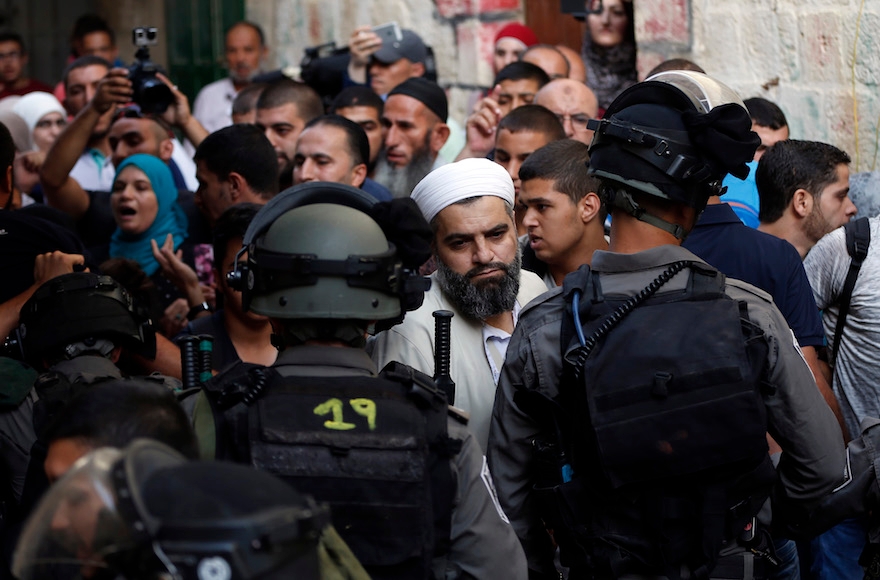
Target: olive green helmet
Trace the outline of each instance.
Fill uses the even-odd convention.
[[[242,290],[244,307],[260,314],[280,319],[347,319],[376,321],[400,319],[405,309],[409,309],[408,294],[424,292],[424,287],[413,284],[416,274],[403,267],[395,245],[389,242],[382,228],[368,213],[376,201],[356,188],[335,183],[314,182],[296,186],[278,195],[257,214],[245,235],[244,242],[248,255],[246,268],[237,268],[230,276],[230,283]]]

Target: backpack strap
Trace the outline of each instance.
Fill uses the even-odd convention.
[[[410,386],[410,396],[422,411],[427,421],[427,432],[430,450],[429,468],[431,475],[431,491],[434,522],[434,557],[443,557],[449,552],[452,514],[456,487],[451,465],[451,458],[461,450],[462,441],[449,438],[447,426],[447,405],[444,395],[436,386],[431,377],[397,361],[393,361],[387,364],[380,373],[380,377]]]
[[[870,243],[870,228],[867,216],[848,222],[844,227],[847,251],[851,257],[850,265],[840,297],[839,306],[839,313],[832,345],[832,355],[830,360],[835,364],[846,319],[848,315],[853,290],[861,267],[868,254]]]

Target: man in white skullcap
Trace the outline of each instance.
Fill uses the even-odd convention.
[[[514,189],[511,178],[501,166],[483,158],[471,158],[440,167],[430,173],[416,186],[411,195],[434,231],[433,248],[438,270],[432,275],[432,286],[419,310],[408,313],[402,323],[376,335],[371,355],[380,368],[392,360],[400,361],[430,375],[434,375],[434,310],[452,310],[450,375],[455,383],[454,405],[470,414],[469,427],[485,452],[496,386],[508,343],[521,310],[532,299],[546,291],[546,286],[534,273],[520,270],[520,257],[513,217]]]

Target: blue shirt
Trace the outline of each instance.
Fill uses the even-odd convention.
[[[759,224],[759,211],[760,201],[755,179],[755,172],[758,164],[757,160],[748,163],[750,171],[745,180],[741,180],[729,174],[723,179],[723,184],[728,190],[722,197],[722,201],[730,205],[732,209],[744,224],[752,228],[757,228]]]
[[[794,333],[800,345],[818,347],[823,345],[824,333],[820,316],[808,279],[799,255],[789,242],[745,226],[727,203],[708,205],[692,232],[688,236],[683,246],[729,277],[747,282],[770,294]]]
[[[364,182],[361,186],[362,191],[370,195],[379,201],[390,201],[393,197],[388,189],[370,178],[366,178]]]

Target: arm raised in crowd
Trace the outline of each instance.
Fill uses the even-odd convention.
[[[95,96],[60,135],[48,153],[40,171],[40,179],[49,205],[65,212],[78,220],[88,209],[90,201],[88,195],[76,180],[68,175],[87,146],[94,130],[103,116],[117,105],[129,102],[133,94],[131,82],[127,77],[128,71],[122,68],[113,68],[99,84]]]
[[[175,100],[162,115],[163,119],[172,126],[179,127],[185,136],[196,148],[209,133],[199,121],[192,114],[188,99],[164,74],[157,73],[156,77],[170,88]]]

